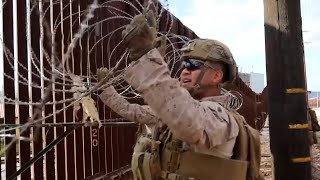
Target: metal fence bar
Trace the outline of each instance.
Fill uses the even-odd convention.
[[[32,92],[33,88],[32,87],[32,78],[33,80],[32,73],[32,50],[31,33],[32,35],[31,28],[32,24],[31,17],[31,2],[30,0],[26,0],[26,8],[25,12],[26,16],[26,25],[25,32],[26,30],[27,50],[27,68],[28,72],[27,75],[28,83],[28,87],[27,89],[28,93],[27,99],[28,97],[28,102],[32,102],[33,98],[32,97],[33,93]],[[26,149],[28,153],[32,155],[33,158],[34,156],[34,146],[33,142],[30,142],[27,149]],[[28,107],[28,114],[27,112],[28,117],[28,121],[31,121],[31,117],[33,116],[33,107],[34,106],[30,105]],[[34,165],[32,165],[30,169],[30,173],[31,177],[34,177]],[[27,135],[31,138],[33,138],[33,129],[30,129],[29,132],[31,134]],[[30,159],[30,155],[27,155],[29,156],[24,158],[26,158]]]
[[[57,157],[58,159],[57,150],[57,146],[54,146],[53,152],[49,152],[46,166],[47,166],[47,169],[51,169],[51,171],[47,172],[47,174],[48,180],[57,180],[58,169],[57,166]],[[54,23],[57,18],[59,11],[57,11],[57,5],[54,5],[54,1],[50,0],[49,6],[50,10],[50,15],[48,19],[49,19],[50,24],[51,42],[52,44],[55,44],[55,37],[56,39]],[[48,51],[51,51],[51,72],[55,72],[54,71],[56,67],[56,61],[55,57],[57,54],[54,45],[50,46],[52,47],[48,47]],[[56,123],[57,121],[57,115],[53,112],[56,112],[57,109],[56,104],[53,104],[51,109],[51,107],[48,108],[47,113],[50,113],[50,108],[54,114],[52,118],[52,123]],[[55,94],[56,86],[54,82],[57,80],[55,79],[51,76],[52,84],[52,93],[51,91],[52,97],[52,101],[55,102],[56,100],[56,92]],[[51,130],[48,134],[47,139],[50,141],[57,138],[57,132],[55,127],[52,132]]]
[[[32,78],[31,82],[37,84],[41,86],[41,72],[37,71],[42,67],[38,67],[41,63],[41,52],[42,52],[40,40],[41,33],[40,29],[41,29],[39,13],[40,13],[39,6],[39,2],[31,1],[30,8],[31,12],[30,16],[31,30],[31,49],[32,52],[31,57],[31,61],[38,62],[39,65],[32,63],[31,70],[30,68],[32,74]],[[32,157],[35,157],[43,148],[43,142],[42,129],[38,127],[33,127],[33,131],[31,136],[33,140],[32,143],[33,148],[32,153]],[[32,170],[33,174],[35,180],[40,180],[44,178],[43,170],[43,162],[44,158],[42,157],[39,161],[35,162]],[[31,122],[42,117],[42,107],[38,106],[32,106]],[[41,99],[41,89],[33,86],[32,91],[31,102],[39,102]]]
[[[74,132],[71,136],[67,137],[65,143],[65,147],[69,150],[64,152],[66,152],[66,175],[67,179],[74,179],[75,177],[75,167],[74,138],[74,134],[75,136]],[[73,8],[73,4],[77,4],[79,0],[75,1],[67,0],[69,1],[64,1],[66,2],[65,11],[65,27],[66,31],[65,32],[66,42],[65,44],[69,45],[74,37],[74,33],[78,30],[73,28],[73,22],[74,16],[72,15],[74,10]],[[69,108],[65,110],[65,123],[74,123],[75,119],[73,115],[73,108]],[[72,52],[68,62],[70,65],[71,70],[70,68],[71,73],[74,73],[74,67],[75,61],[74,54],[78,52]],[[65,92],[65,98],[72,98],[73,94],[69,92]],[[66,84],[71,84],[70,82],[66,82]]]
[[[91,150],[88,152],[90,153],[86,154],[87,158],[86,165],[90,166],[90,173],[88,170],[88,175],[89,173],[91,177],[95,172],[97,170],[96,163],[98,163],[96,144],[96,139],[98,135],[98,132],[96,128],[91,126],[92,127],[87,128],[88,130],[87,132],[90,144],[91,145],[86,147]],[[86,53],[87,55],[86,64],[84,68],[86,69],[86,73],[85,75],[87,79],[87,83],[91,83],[90,75],[91,71],[92,73],[94,72],[95,58],[95,52],[91,53],[89,53],[92,46],[94,45],[95,41],[95,33],[94,28],[90,30],[86,38],[87,42],[86,43]],[[92,21],[96,21],[97,17],[96,15],[92,20]],[[88,22],[89,25],[93,22]],[[87,3],[90,4],[90,2]]]
[[[82,126],[80,130],[80,128],[75,131],[75,144],[76,142],[75,149],[75,158],[76,164],[75,162],[76,172],[76,177],[79,179],[83,179],[85,176],[84,154],[84,144],[83,137],[84,129]],[[75,55],[75,59],[77,59],[77,63],[74,64],[74,72],[77,74],[83,75],[82,70],[82,64],[84,52],[82,54],[83,48],[82,44],[83,40],[81,40],[78,45],[79,53],[73,54]],[[78,15],[77,13],[78,19],[76,25],[78,28],[81,22],[80,14],[81,12],[85,7],[84,1],[78,1],[77,5],[77,9]],[[83,116],[79,116],[77,120],[78,120]]]
[[[42,89],[41,92],[41,99],[46,99],[50,101],[54,102],[55,97],[54,96],[55,87],[54,83],[48,82],[47,78],[48,79],[52,79],[53,65],[53,59],[54,53],[51,51],[54,40],[53,27],[53,22],[54,16],[53,5],[51,1],[39,1],[39,13],[40,33],[41,34],[40,39],[40,63],[41,85]],[[55,156],[56,145],[51,150],[45,153],[43,161],[43,173],[44,179],[49,180],[56,180],[56,169],[55,162],[56,154]],[[55,115],[44,120],[43,123],[36,125],[41,128],[43,140],[43,148],[47,147],[47,144],[51,144],[57,137],[55,134],[55,128],[47,127],[46,124],[55,122]],[[55,112],[54,107],[56,105],[45,105],[42,109],[42,117],[45,117]],[[46,92],[49,90],[42,87],[49,87],[51,84],[52,92]],[[47,79],[43,80],[45,76]]]
[[[92,161],[92,153],[91,155],[92,149],[92,128],[90,127],[86,127],[88,128],[83,128],[83,135],[84,153],[85,177],[90,176],[92,176],[93,172]],[[93,39],[90,39],[91,31],[90,31],[83,36],[82,47],[82,68],[83,75],[85,78],[90,76],[90,71],[89,73],[90,67],[90,59],[91,59],[89,51],[90,47],[90,43]],[[85,1],[81,2],[81,9],[85,10],[86,9],[87,9],[90,2],[88,1]],[[85,22],[88,24],[91,22]]]
[[[14,74],[14,91],[15,101],[15,123],[20,123],[20,118],[19,113],[20,115],[19,101],[20,97],[19,96],[19,79],[20,79],[18,75],[20,69],[18,65],[18,61],[20,60],[20,56],[18,48],[21,42],[19,42],[18,37],[18,20],[17,13],[14,13],[18,11],[17,4],[18,2],[15,0],[12,1],[13,17],[13,62],[14,68],[13,66]],[[19,152],[20,145],[20,141],[18,140],[13,140],[15,141],[13,145],[14,146],[15,144],[17,149]],[[20,138],[19,137],[21,136],[21,131],[20,129],[16,129],[16,137]],[[18,157],[16,161],[15,161],[17,164],[17,166],[21,166],[21,159],[19,158]]]
[[[27,29],[29,24],[27,21],[27,1],[18,1],[17,2],[17,25],[19,30],[18,37],[18,47],[19,61],[24,67],[28,67],[27,36]],[[19,163],[20,167],[24,166],[30,159],[30,141],[20,140],[19,145]],[[19,123],[24,124],[28,122],[29,118],[29,107],[19,105]],[[29,99],[27,95],[29,90],[28,86],[20,83],[18,87],[19,91],[19,100],[27,102]],[[20,178],[26,180],[31,179],[31,168],[29,167],[21,174]],[[19,66],[18,73],[27,78],[28,76],[28,72]],[[30,138],[30,129],[27,129],[19,135],[23,137]],[[24,81],[20,76],[18,81]]]
[[[4,49],[3,44],[1,41],[0,45],[0,123],[1,125],[5,123],[4,120],[4,80],[4,74],[3,76],[4,70]],[[3,42],[3,8],[0,8],[0,38]],[[5,161],[5,158],[4,153],[0,153],[0,160],[1,164],[0,169],[0,180],[1,180],[3,175],[5,172],[4,173],[2,172],[6,170],[2,167],[3,158]],[[0,150],[1,152],[4,147],[4,138],[2,137],[0,137]],[[2,6],[3,1],[0,1]],[[3,135],[1,132],[0,135]]]
[[[101,160],[100,155],[100,150],[99,145],[100,147],[99,140],[100,132],[98,127],[92,127],[91,137],[92,147],[92,152],[91,150],[92,158],[92,174],[97,174],[95,173],[101,172],[100,167]],[[90,71],[95,74],[97,67],[101,67],[101,63],[103,60],[101,57],[102,52],[99,46],[97,45],[95,49],[94,47],[94,52],[90,59]],[[100,29],[101,25],[97,24],[93,29],[92,31],[92,35],[94,35],[94,38],[90,38],[92,39],[91,43],[90,48],[98,42],[100,38]],[[98,22],[100,20],[100,16],[101,16],[98,12],[97,14],[94,18],[94,21]],[[100,98],[94,95],[92,97],[97,103],[98,98]]]
[[[64,54],[70,43],[69,36],[70,35],[69,18],[68,18],[70,14],[68,6],[69,6],[69,2],[67,1],[62,1],[60,2],[61,6],[61,29],[62,37],[61,41],[62,47],[61,46],[62,52],[60,53]],[[64,176],[66,180],[70,179],[69,178],[68,172],[69,158],[68,154],[69,152],[64,150],[63,152],[64,156]],[[65,124],[68,120],[67,121],[67,116],[66,103],[63,103],[63,121]],[[66,68],[63,68],[63,75],[62,80],[63,84],[67,84],[66,79],[66,75],[67,73]],[[67,97],[67,93],[65,92],[66,88],[64,85],[62,88],[63,92],[62,95],[62,99],[66,99]],[[66,62],[65,65],[69,64],[70,60],[71,59],[66,59],[66,58],[63,54],[62,57],[62,62]],[[63,143],[64,149],[68,149],[67,143],[67,139],[64,139]]]
[[[73,35],[77,30],[79,27],[79,23],[74,23],[77,22],[78,15],[76,14],[78,11],[78,6],[79,2],[77,1],[75,1],[69,0],[70,6],[70,34],[72,34],[71,38]],[[71,172],[72,171],[73,171],[72,174],[76,180],[77,178],[77,167],[78,167],[77,163],[77,159],[76,140],[76,133],[74,133],[70,138],[69,145],[73,147],[72,150],[72,162],[73,167],[69,168]],[[75,64],[78,63],[78,53],[72,53],[72,72],[74,73],[76,72],[76,68]],[[73,112],[72,111],[70,108],[69,113],[71,113],[70,117],[72,118],[72,122],[75,123],[77,120]],[[80,73],[75,73],[78,74]]]
[[[14,46],[13,35],[14,37],[13,30],[13,1],[7,1],[7,3],[2,5],[3,11],[3,27],[5,27],[3,34],[3,43],[6,47],[4,61],[4,73],[12,77],[14,77],[13,67],[9,64],[13,64],[14,59],[10,57],[7,50],[13,53]],[[17,163],[16,154],[16,148],[15,143],[11,144],[13,138],[6,137],[4,140],[4,144],[6,147],[10,146],[10,148],[5,151],[5,173],[6,177],[11,176],[16,170],[16,161]],[[4,123],[10,123],[15,124],[15,109],[14,105],[5,104],[5,110],[4,114],[5,116]],[[8,97],[14,99],[14,82],[6,76],[4,79],[4,94]],[[10,131],[5,134],[14,134],[17,132],[14,130]]]
[[[65,61],[65,57],[63,55],[66,50],[65,43],[65,41],[67,34],[65,34],[65,28],[64,30],[66,24],[64,20],[65,16],[65,12],[64,10],[66,1],[59,1],[54,7],[55,11],[57,14],[55,21],[59,22],[58,26],[56,23],[56,28],[55,26],[57,32],[55,41],[56,45],[56,55],[60,61],[60,63]],[[63,142],[57,145],[57,152],[56,150],[57,158],[57,162],[56,160],[57,168],[57,179],[67,179],[66,174],[66,162],[65,151],[66,149],[64,141]],[[56,123],[65,123],[64,114],[64,112],[63,112],[56,115]],[[56,100],[63,100],[64,96],[64,93],[61,93],[55,92]],[[63,129],[59,128],[56,129],[57,136],[63,132]],[[56,109],[62,109],[64,106],[64,104],[60,104],[56,106]],[[61,79],[57,79],[56,81],[60,83],[64,83],[64,74],[61,81]],[[56,89],[62,89],[65,88],[61,85],[56,84]],[[65,73],[64,67],[62,73]]]
[[[105,127],[98,129],[98,135],[97,139],[98,147],[99,167],[100,168],[96,171],[105,174],[106,172],[106,163],[107,161],[105,151],[106,144],[105,143]],[[104,63],[104,44],[105,40],[103,39],[102,39],[97,46],[96,50],[96,54],[100,54],[100,56],[96,56],[96,66],[99,67],[103,67]],[[99,117],[104,118],[105,118],[105,108],[99,97],[96,96],[95,99],[96,100],[99,114]],[[96,33],[96,37],[101,38],[103,37],[103,23],[100,23],[95,29]],[[101,20],[105,17],[107,13],[103,13],[103,8],[97,10],[98,15],[97,20]]]
[[[45,15],[44,13],[45,9],[43,0],[39,0],[38,3],[38,8],[39,14],[38,12],[39,20],[39,27],[40,29],[39,34],[40,32],[39,46],[40,52],[39,50],[40,69],[40,73],[41,79],[40,77],[41,95],[41,100],[49,98],[45,96],[45,87],[48,85],[45,85],[44,78],[45,75],[44,70],[45,62],[47,62],[44,58],[44,54],[46,50],[44,48],[44,41],[45,35],[44,28],[44,23],[46,23]],[[43,171],[43,179],[47,179],[47,167],[46,169],[47,161],[47,154],[43,154],[43,166],[42,164]],[[46,130],[47,129],[41,128],[42,144],[42,148],[45,148],[47,143]],[[41,114],[41,118],[45,117],[46,113],[46,109],[44,105],[40,110]],[[47,119],[43,121],[42,120],[42,124],[46,123],[48,119]],[[40,150],[39,155],[41,151]]]

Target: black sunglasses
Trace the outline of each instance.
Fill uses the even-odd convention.
[[[182,69],[187,69],[188,71],[192,71],[200,69],[203,65],[204,63],[198,60],[192,59],[187,59],[183,61],[181,65]]]

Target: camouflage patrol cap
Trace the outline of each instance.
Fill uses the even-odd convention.
[[[194,41],[188,44],[181,49],[182,53],[182,57],[181,55],[182,60],[190,59],[191,58],[200,60],[210,64],[210,62],[222,62],[226,64],[227,68],[225,76],[225,80],[223,84],[224,85],[231,83],[235,80],[237,72],[237,66],[234,59],[232,54],[228,47],[224,44],[216,40],[206,39],[195,39]]]

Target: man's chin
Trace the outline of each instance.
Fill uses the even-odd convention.
[[[187,85],[181,84],[182,87],[189,91],[193,89],[192,88],[190,85]]]

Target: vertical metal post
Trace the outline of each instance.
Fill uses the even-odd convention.
[[[311,180],[310,149],[308,135],[307,108],[307,95],[305,73],[304,53],[302,35],[302,24],[300,4],[300,0],[264,0],[265,9],[265,37],[266,47],[267,79],[269,91],[268,95],[269,103],[269,113],[270,147],[274,162],[274,180],[281,180],[286,179],[295,180]]]

